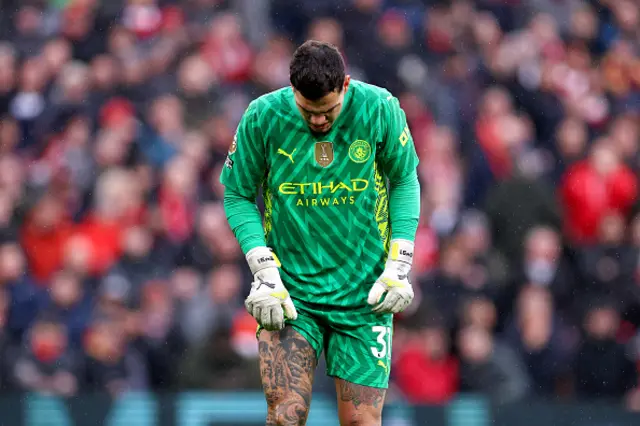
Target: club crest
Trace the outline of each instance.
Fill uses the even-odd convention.
[[[370,144],[364,140],[356,140],[350,145],[349,152],[349,156],[352,161],[356,163],[364,163],[370,158],[372,151]]]

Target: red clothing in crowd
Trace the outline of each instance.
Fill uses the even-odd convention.
[[[236,38],[229,40],[221,40],[211,37],[204,44],[201,54],[210,65],[215,74],[220,77],[226,82],[239,83],[246,81],[249,77],[251,72],[251,66],[254,55],[248,43],[240,38]]]
[[[492,173],[498,179],[503,179],[512,175],[513,165],[512,158],[508,146],[503,137],[499,120],[493,119],[480,119],[476,124],[476,134],[478,142],[482,149],[485,155]]]
[[[459,373],[458,362],[455,358],[450,356],[439,360],[433,360],[419,347],[407,347],[398,357],[394,367],[395,381],[409,402],[415,404],[443,404],[447,402],[456,394],[459,384]]]
[[[601,220],[608,214],[614,213],[627,214],[637,197],[638,184],[636,176],[631,169],[622,165],[606,176],[599,174],[594,168],[592,164],[586,160],[576,164],[569,168],[563,177],[560,189],[561,200],[564,211],[566,236],[575,244],[587,244],[595,241]]]
[[[37,226],[29,219],[22,230],[21,239],[21,244],[24,249],[26,258],[28,262],[30,271],[33,277],[40,283],[46,284],[53,274],[59,270],[63,264],[64,254],[64,248],[69,238],[73,232],[73,227],[71,223],[63,221],[50,228],[43,229]]]
[[[82,223],[77,226],[74,236],[79,236],[87,239],[91,245],[91,254],[89,268],[90,272],[94,274],[105,274],[121,255],[121,238],[125,227],[123,223],[106,221],[94,215],[89,215]]]
[[[159,200],[159,209],[164,229],[168,237],[173,241],[185,241],[191,234],[193,230],[196,207],[194,200],[189,197],[172,190],[172,189],[165,185],[160,189]]]

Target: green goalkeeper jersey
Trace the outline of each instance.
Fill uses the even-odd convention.
[[[415,173],[418,159],[406,119],[397,99],[385,89],[352,80],[345,96],[342,111],[327,134],[313,134],[296,107],[292,88],[287,87],[262,96],[251,103],[240,122],[221,176],[221,181],[227,188],[254,201],[261,187],[265,203],[264,226],[266,241],[281,262],[281,276],[292,298],[312,303],[341,307],[365,306],[367,293],[384,268],[391,234],[388,193],[389,183],[398,182]]]

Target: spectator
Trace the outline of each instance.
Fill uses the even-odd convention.
[[[583,160],[587,150],[588,134],[588,130],[584,122],[573,118],[567,118],[559,124],[555,134],[555,139],[552,149],[557,152],[553,153],[557,156],[557,161],[556,166],[552,173],[553,182],[559,183],[562,176],[570,166],[578,161]]]
[[[90,326],[84,342],[84,349],[86,356],[86,367],[84,388],[90,391],[104,391],[114,396],[119,395],[127,391],[143,390],[146,386],[145,367],[141,359],[127,344],[125,333],[120,324],[108,318],[100,318],[93,322]]]
[[[168,162],[163,181],[159,189],[158,198],[158,211],[164,232],[170,244],[175,245],[177,249],[191,236],[194,224],[192,219],[196,208],[195,202],[197,183],[194,166],[186,156],[179,156]]]
[[[475,326],[469,326],[462,329],[458,335],[458,343],[460,354],[460,370],[461,390],[469,392],[480,392],[487,395],[497,403],[506,403],[520,400],[530,392],[530,379],[521,361],[515,352],[508,346],[495,340],[488,330]]]
[[[451,354],[451,347],[446,325],[436,319],[418,318],[418,324],[410,320],[415,331],[411,332],[410,341],[406,343],[400,353],[394,357],[393,367],[395,382],[409,402],[413,404],[443,404],[453,398],[458,389],[458,362]],[[429,376],[429,380],[423,379]]]
[[[553,395],[560,389],[561,381],[567,379],[570,366],[571,346],[575,340],[567,331],[562,321],[554,311],[552,294],[548,289],[537,287],[529,286],[523,288],[518,296],[516,314],[514,319],[506,328],[506,342],[517,351],[523,362],[531,379],[532,393],[546,397]]]
[[[38,135],[37,130],[38,120],[45,111],[46,103],[44,92],[47,82],[46,68],[39,57],[34,57],[28,59],[22,67],[20,72],[16,92],[9,105],[9,110],[12,116],[19,122],[22,133],[22,142],[20,148],[26,148],[37,151],[38,146]]]
[[[616,213],[627,215],[637,196],[637,179],[631,170],[624,165],[608,139],[600,139],[594,143],[588,159],[577,163],[568,169],[563,178],[561,189],[561,199],[565,214],[564,227],[568,237],[573,244],[589,244],[595,241],[601,221],[605,215]]]
[[[449,129],[434,126],[425,131],[426,135],[425,140],[424,155],[426,159],[419,167],[419,173],[427,189],[427,198],[426,203],[428,210],[425,214],[430,225],[440,236],[446,236],[451,233],[459,218],[462,201],[462,170],[456,152],[458,143]]]
[[[528,170],[532,165],[528,161],[535,162],[535,157],[526,157],[521,158],[519,164],[515,165],[514,175],[505,179],[500,183],[489,190],[487,194],[485,208],[491,224],[493,240],[497,249],[507,257],[510,268],[516,268],[523,253],[522,248],[522,243],[528,231],[536,225],[544,225],[559,229],[561,225],[559,207],[554,197],[553,189],[540,179],[540,170]]]
[[[19,245],[15,243],[6,243],[0,246],[0,280],[3,291],[7,292],[11,302],[8,306],[7,318],[5,318],[6,336],[14,342],[21,341],[33,322],[39,314],[43,295],[42,291],[29,276],[25,269],[25,262],[24,255]]]
[[[561,314],[568,315],[575,306],[576,278],[572,266],[565,255],[562,245],[561,235],[554,229],[544,226],[536,226],[528,232],[524,241],[524,254],[514,277],[514,292],[525,284],[548,289],[551,293],[555,302],[555,309],[559,310]]]
[[[139,304],[138,296],[141,292],[144,284],[163,275],[165,268],[153,259],[153,237],[147,228],[140,226],[133,226],[123,232],[122,237],[123,241],[121,245],[123,253],[119,260],[111,269],[105,279],[109,279],[123,281],[125,286],[129,289],[131,297],[127,302],[133,306]]]
[[[72,348],[80,348],[82,338],[90,319],[92,310],[91,293],[88,289],[83,288],[80,278],[73,274],[65,271],[60,271],[53,277],[47,294],[43,296],[40,309],[59,319],[68,332],[69,343]]]
[[[142,297],[140,309],[137,315],[137,335],[135,341],[138,350],[144,359],[148,370],[147,375],[150,386],[154,389],[166,390],[175,388],[175,380],[180,359],[184,352],[185,340],[178,324],[168,285],[161,281],[153,281],[147,283],[142,290]]]
[[[51,318],[42,318],[33,324],[22,347],[16,349],[16,355],[12,363],[13,367],[12,376],[15,388],[24,391],[34,391],[69,397],[74,395],[78,390],[80,384],[81,364],[76,353],[69,348],[66,330],[64,326],[56,320]]]
[[[130,180],[132,176],[128,171],[121,169],[113,169],[105,172],[98,180],[95,194],[94,207],[83,222],[75,229],[75,235],[89,242],[91,256],[89,265],[91,274],[103,274],[113,266],[122,252],[121,245],[123,229],[127,224],[135,224],[138,219],[140,204],[140,195],[138,189]]]
[[[200,292],[196,293],[192,299],[184,306],[182,320],[182,331],[191,344],[203,341],[215,329],[230,326],[233,317],[233,313],[240,303],[238,299],[242,275],[240,269],[232,265],[222,266],[208,274],[205,284]]]
[[[496,250],[492,243],[491,230],[486,215],[478,211],[471,210],[463,214],[458,224],[458,229],[453,238],[458,241],[462,248],[470,258],[472,266],[470,275],[467,279],[475,282],[471,286],[481,290],[488,295],[495,297],[502,291],[509,281],[509,271],[505,256]]]
[[[424,299],[423,303],[439,307],[440,312],[442,312],[446,323],[449,327],[453,327],[457,321],[457,317],[463,302],[468,295],[474,292],[470,289],[466,288],[462,279],[462,271],[469,263],[464,252],[459,245],[452,243],[443,249],[441,256],[440,267],[433,275],[421,277],[419,282],[421,293]]]
[[[185,110],[189,112],[184,120],[187,127],[192,129],[201,127],[203,123],[213,115],[216,97],[215,88],[215,75],[206,62],[199,56],[195,55],[186,59],[182,62],[178,71],[178,76],[179,92],[184,103]]]
[[[143,136],[139,141],[141,149],[147,161],[154,167],[163,167],[179,152],[179,145],[185,133],[184,116],[184,106],[178,97],[171,95],[164,95],[153,100],[148,111],[148,115],[147,119],[149,126],[145,131]]]
[[[211,335],[202,341],[200,345],[193,346],[186,355],[180,368],[180,381],[183,387],[194,389],[202,389],[222,391],[236,389],[260,389],[260,383],[258,366],[255,360],[247,361],[240,356],[234,349],[231,343],[231,334],[228,328],[222,327],[211,330]]]
[[[584,292],[589,293],[583,303],[588,306],[591,301],[605,297],[620,301],[619,309],[626,310],[628,303],[634,299],[630,299],[638,255],[638,251],[625,243],[625,220],[619,215],[614,214],[603,217],[600,226],[598,240],[598,244],[579,250],[579,260],[583,278]]]
[[[634,364],[628,357],[624,345],[615,341],[620,321],[619,314],[610,303],[604,302],[592,307],[586,313],[584,323],[585,339],[579,349],[574,363],[575,385],[577,395],[584,398],[617,399],[625,395],[637,385],[637,377]]]
[[[238,259],[240,254],[239,247],[232,238],[231,231],[225,223],[225,214],[220,204],[214,203],[208,203],[200,206],[197,218],[196,231],[187,243],[183,245],[183,249],[179,254],[177,260],[178,265],[193,268],[203,274],[209,271],[212,265],[232,262]]]
[[[498,324],[498,315],[496,307],[492,300],[483,296],[469,297],[461,307],[461,311],[459,314],[461,318],[461,326],[465,327],[469,326],[478,327],[493,333]]]

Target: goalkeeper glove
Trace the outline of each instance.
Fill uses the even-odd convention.
[[[391,249],[383,272],[371,289],[368,296],[368,303],[371,305],[376,305],[372,310],[377,313],[398,313],[402,311],[410,304],[414,297],[413,289],[408,279],[408,275],[411,268],[414,248],[414,243],[407,240],[395,239],[391,241]],[[385,292],[387,294],[383,301],[379,302]]]
[[[245,302],[245,306],[250,314],[254,317],[261,326],[267,330],[280,330],[284,327],[285,319],[297,319],[297,313],[292,301],[281,279],[278,269],[280,263],[269,247],[256,247],[247,253],[246,258],[254,277],[250,293]]]

